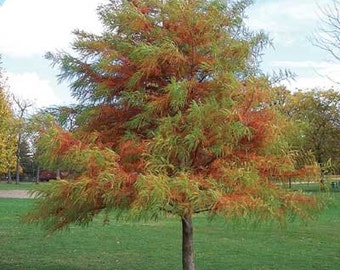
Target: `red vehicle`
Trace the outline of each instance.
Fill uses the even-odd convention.
[[[57,173],[53,171],[40,171],[39,176],[39,180],[42,181],[56,180],[57,178]],[[68,177],[69,173],[67,172],[60,172],[60,179],[64,179]]]

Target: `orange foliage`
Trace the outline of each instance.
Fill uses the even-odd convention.
[[[231,194],[227,194],[222,196],[214,206],[213,210],[214,212],[218,212],[221,209],[231,208],[231,209],[237,205],[240,205],[244,203],[247,205],[249,205],[249,201],[250,199],[248,195],[244,194],[238,194],[235,193]]]
[[[139,113],[140,109],[133,107],[129,107],[119,108],[108,105],[102,106],[96,108],[93,116],[89,120],[89,122],[86,128],[86,132],[97,131],[98,135],[97,143],[101,143],[106,146],[111,147],[114,149],[119,145],[119,141],[122,136],[124,136],[126,129],[126,122]]]
[[[127,172],[133,172],[131,173],[141,172],[144,165],[145,165],[145,161],[142,157],[143,153],[145,153],[146,149],[146,143],[144,142],[138,143],[131,140],[128,140],[121,143],[117,152],[119,155],[121,159],[121,163],[124,168]]]
[[[240,141],[242,146],[252,149],[257,149],[265,146],[273,140],[274,133],[272,121],[276,118],[273,112],[267,109],[263,109],[259,110],[255,110],[245,111],[243,114],[239,115],[242,123],[246,126],[250,128],[251,132],[251,138],[245,137]]]
[[[57,128],[58,132],[58,134],[56,138],[55,138],[57,142],[56,147],[54,150],[54,154],[57,156],[61,156],[65,154],[72,148],[76,146],[80,146],[81,144],[81,142],[73,138],[73,137],[72,133],[68,132],[65,131],[60,128]]]

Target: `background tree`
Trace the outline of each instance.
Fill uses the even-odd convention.
[[[288,128],[285,135],[289,144],[290,151],[288,153],[291,157],[294,165],[294,169],[290,171],[287,171],[284,177],[288,183],[289,188],[291,188],[294,181],[302,181],[311,182],[320,181],[321,169],[317,162],[314,152],[308,146],[307,134],[309,129],[308,124],[304,117],[293,116],[295,110],[298,110],[292,102],[292,92],[288,90],[283,86],[276,86],[275,95],[271,105],[274,106],[283,114],[287,117]],[[301,106],[301,104],[297,104],[297,106]]]
[[[14,170],[15,165],[15,161],[16,145],[13,134],[14,130],[14,124],[15,122],[9,105],[9,101],[4,92],[0,87],[0,173],[5,173],[7,174]],[[10,180],[10,178],[7,179]]]
[[[315,156],[317,162],[323,167],[327,167],[330,160],[333,168],[333,173],[340,173],[340,151],[339,147],[340,143],[340,93],[335,90],[320,91],[320,90],[315,89],[313,90],[297,92],[289,96],[285,103],[284,109],[289,116],[290,117],[303,124],[301,127],[301,131],[304,138],[304,143],[303,148],[307,151],[311,151]]]
[[[22,156],[20,152],[22,148],[19,146],[21,146],[25,131],[26,126],[28,109],[34,105],[30,102],[30,101],[22,99],[14,95],[12,95],[12,99],[14,104],[15,117],[17,118],[16,132],[17,138],[17,143],[16,164],[16,184],[19,184],[20,180],[20,173],[22,170],[20,157]]]
[[[307,217],[310,210],[318,208],[315,198],[302,194],[288,191],[270,181],[273,175],[277,177],[294,169],[287,142],[287,122],[271,104],[276,90],[270,86],[270,81],[259,72],[257,58],[268,40],[263,34],[250,32],[243,23],[243,14],[250,1],[213,1],[197,0],[191,1],[175,0],[169,1],[148,0],[144,1],[113,1],[99,8],[99,16],[106,29],[100,36],[75,30],[76,39],[73,45],[77,56],[64,52],[49,56],[61,69],[60,79],[71,79],[72,93],[86,109],[79,116],[79,126],[70,133],[57,125],[43,131],[38,142],[44,160],[52,164],[61,161],[61,168],[73,171],[72,179],[58,181],[37,188],[38,199],[35,211],[28,215],[28,220],[42,222],[50,232],[63,228],[71,223],[82,224],[90,222],[102,209],[118,218],[150,219],[170,215],[179,217],[182,223],[182,259],[183,269],[194,269],[193,228],[192,218],[195,214],[205,212],[210,216],[221,215],[227,219],[242,218],[259,221],[275,218],[284,223],[287,213]]]
[[[20,150],[19,152],[20,154],[19,161],[20,159],[20,166],[22,170],[22,175],[27,179],[33,179],[35,176],[36,167],[30,138],[28,138],[28,134],[25,130],[25,136],[22,138],[19,146]]]
[[[48,163],[43,160],[45,157],[39,157],[39,153],[41,152],[37,146],[37,140],[39,137],[39,132],[46,129],[46,125],[48,126],[52,122],[56,123],[66,131],[73,131],[78,125],[77,121],[81,121],[78,116],[86,110],[86,107],[81,105],[71,105],[67,106],[55,106],[43,109],[31,118],[30,124],[30,128],[29,128],[31,136],[33,136],[33,143],[36,147],[35,150],[36,162],[40,171],[40,164],[44,164],[45,167],[41,169],[56,171],[56,178],[59,179],[61,178],[61,174],[59,166],[57,161],[54,165]],[[39,172],[38,172],[37,181],[39,177]],[[48,159],[50,157],[46,157]]]
[[[324,7],[320,7],[321,14],[322,18],[321,19],[321,23],[316,32],[312,37],[311,40],[314,45],[324,50],[329,54],[331,58],[340,63],[340,0],[332,0],[332,3]],[[337,79],[333,78],[329,78],[333,81],[340,83]]]
[[[39,111],[30,117],[29,116],[25,131],[27,135],[27,139],[30,146],[30,157],[33,168],[33,172],[35,172],[34,178],[37,184],[38,184],[40,180],[40,176],[41,164],[48,163],[43,161],[40,155],[41,151],[38,146],[38,141],[42,133],[46,130],[51,127],[52,123],[55,123],[55,117],[48,112],[49,111],[44,109]],[[56,167],[46,167],[42,169],[56,170]]]
[[[5,81],[2,75],[3,73],[1,67],[1,60],[0,63],[0,174],[7,174],[8,183],[11,179],[11,173],[15,166],[15,157],[16,149],[15,136],[13,136],[14,132],[15,120],[13,114],[8,96],[5,91]]]

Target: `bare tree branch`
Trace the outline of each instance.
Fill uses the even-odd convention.
[[[28,109],[33,106],[33,103],[27,100],[21,99],[16,96],[14,94],[11,96],[15,106],[16,116],[19,120],[19,125],[17,131],[17,151],[16,156],[17,160],[16,161],[16,184],[19,184],[20,180],[20,144],[22,140],[23,130],[24,119]]]
[[[327,52],[335,61],[340,62],[340,0],[333,0],[332,3],[326,6],[318,6],[321,13],[320,21],[320,25],[310,38],[311,43],[315,46]],[[340,84],[340,82],[335,80],[328,75],[325,76],[335,83]]]

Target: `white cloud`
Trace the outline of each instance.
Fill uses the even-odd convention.
[[[28,63],[28,59],[43,55],[47,51],[54,51],[58,49],[67,49],[74,38],[71,33],[75,29],[80,29],[92,32],[99,33],[102,29],[95,10],[99,4],[108,2],[107,0],[7,0],[0,7],[0,54],[10,59],[10,73],[7,74],[11,91],[17,95],[35,102],[37,107],[66,103],[70,100],[67,87],[58,88],[55,81],[43,79],[49,76],[40,74],[34,64],[22,65],[20,63]],[[313,88],[317,87],[328,88],[335,85],[327,76],[339,81],[340,75],[340,66],[322,61],[321,52],[310,49],[311,45],[307,38],[316,28],[319,18],[318,5],[323,6],[333,0],[257,0],[248,12],[249,18],[247,24],[253,29],[262,29],[269,33],[270,38],[274,38],[274,46],[278,49],[267,60],[267,65],[270,69],[278,67],[290,69],[294,72],[299,71],[297,79],[286,86],[290,89],[299,88]],[[292,60],[294,61],[277,61],[278,59]]]
[[[274,68],[287,69],[298,75],[294,80],[284,83],[288,88],[292,90],[297,89],[308,89],[317,88],[322,89],[339,88],[340,79],[340,63],[336,63],[323,61],[315,61],[311,60],[307,61],[271,61],[270,66]],[[295,72],[298,70],[300,72]]]
[[[66,48],[73,39],[71,32],[77,28],[92,32],[100,32],[101,28],[96,11],[98,4],[106,2],[103,0],[32,0],[28,1],[18,0],[7,0],[0,7],[0,34],[1,38],[0,51],[3,54],[8,54],[12,56],[20,57],[24,56],[41,55],[48,51]]]
[[[259,30],[263,30],[269,34],[270,38],[274,39],[274,43],[279,43],[282,45],[289,46],[296,42],[301,42],[302,39],[306,40],[307,36],[312,34],[316,27],[319,21],[319,7],[329,4],[331,0],[298,0],[300,1],[292,0],[274,0],[272,1],[256,1],[254,6],[250,7],[248,14],[249,16],[248,22],[251,28]]]
[[[288,89],[292,90],[301,89],[321,89],[325,90],[330,89],[339,89],[339,87],[337,83],[326,77],[323,77],[319,75],[315,75],[314,77],[299,77],[294,81],[284,83]]]
[[[264,30],[273,40],[275,50],[270,52],[264,59],[266,59],[264,66],[267,70],[288,69],[297,75],[296,80],[289,83],[285,83],[290,90],[299,89],[317,88],[326,89],[333,87],[340,88],[335,82],[340,80],[340,64],[338,64],[327,61],[327,54],[322,50],[313,46],[308,39],[317,29],[317,27],[321,22],[322,13],[320,9],[332,3],[332,0],[258,0],[250,9],[248,13],[249,17],[247,24],[253,29],[258,30]]]
[[[35,106],[40,107],[44,107],[53,105],[59,103],[60,105],[62,101],[56,96],[52,87],[48,81],[41,79],[37,73],[30,72],[32,73],[24,73],[20,74],[10,73],[5,73],[5,75],[8,79],[7,83],[9,87],[10,92],[16,96],[21,99],[27,100],[34,103]]]
[[[334,69],[338,69],[340,68],[340,64],[330,62],[322,61],[315,61],[309,60],[311,61],[273,61],[271,64],[271,66],[276,67],[285,67],[302,68],[306,68],[323,69],[327,69],[329,70]]]
[[[290,83],[286,83],[286,86],[290,89],[310,89],[314,88],[325,89],[335,88],[340,90],[340,64],[331,63],[327,62],[317,62],[309,61],[303,62],[281,61],[282,62],[277,62],[278,66],[285,67],[293,67],[305,69],[311,72],[304,72],[299,74],[304,74],[297,77],[295,81],[291,81]]]

